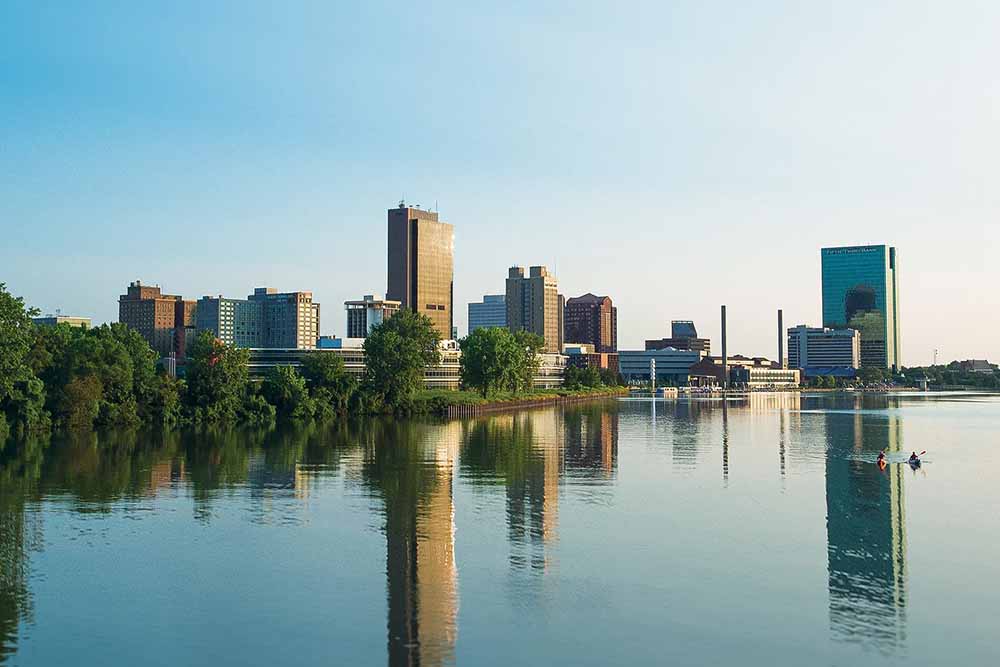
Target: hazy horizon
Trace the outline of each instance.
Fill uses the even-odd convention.
[[[292,8],[250,3],[105,3],[101,9],[13,2],[0,7],[0,121],[4,129],[0,146],[0,282],[40,310],[116,321],[118,296],[136,278],[192,300],[210,294],[244,299],[257,286],[310,291],[322,305],[321,334],[345,334],[343,301],[386,290],[386,210],[401,200],[437,209],[455,228],[455,322],[465,334],[468,302],[502,291],[508,266],[545,264],[556,274],[563,295],[608,294],[618,308],[620,349],[642,349],[643,339],[667,336],[671,319],[691,319],[719,350],[719,305],[727,304],[731,354],[776,356],[776,310],[783,307],[785,326],[821,324],[820,247],[885,243],[897,247],[903,365],[971,358],[1000,359],[994,291],[1000,272],[990,255],[1000,241],[994,180],[1000,137],[994,118],[1000,94],[994,67],[1000,56],[992,28],[1000,19],[1000,5],[983,2],[845,2],[819,8],[789,3],[549,3],[482,4],[298,3]]]

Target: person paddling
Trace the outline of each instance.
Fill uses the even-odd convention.
[[[881,450],[877,458],[877,464],[880,469],[884,469],[887,465],[886,463],[885,450]]]
[[[920,464],[920,460],[916,452],[915,451],[911,453],[911,455],[908,462],[912,465],[918,465]]]

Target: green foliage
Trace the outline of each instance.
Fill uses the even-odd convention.
[[[292,366],[275,366],[269,373],[261,386],[261,394],[267,402],[275,407],[278,417],[295,420],[312,418],[314,411],[314,402],[310,397],[305,379]]]
[[[37,314],[37,310],[26,308],[22,297],[15,297],[8,292],[4,283],[0,283],[0,414],[4,415],[2,431],[9,431],[12,427],[18,434],[48,426],[48,416],[44,409],[44,387],[32,370],[29,357],[35,329],[31,317]]]
[[[570,366],[566,368],[564,375],[564,381],[563,386],[567,389],[592,388],[597,388],[602,386],[601,374],[599,370],[593,367],[579,368]]]
[[[347,371],[341,357],[335,353],[317,352],[308,355],[303,362],[301,372],[306,381],[315,405],[317,417],[326,418],[347,412],[358,389],[358,384],[354,377]]]
[[[164,373],[156,376],[153,382],[145,413],[145,417],[149,422],[163,426],[173,426],[179,424],[182,419],[182,397],[184,384],[179,380]]]
[[[608,387],[616,387],[625,385],[624,378],[618,373],[610,369],[604,368],[599,371],[601,384]]]
[[[461,352],[460,369],[461,381],[463,386],[475,389],[485,398],[495,391],[515,391],[520,385],[522,367],[525,362],[525,348],[520,347],[515,335],[505,328],[478,328],[460,341]]]
[[[866,384],[873,384],[885,382],[891,379],[891,373],[886,369],[870,367],[864,367],[858,370],[857,375],[858,380]]]
[[[423,315],[407,310],[403,310],[373,327],[364,344],[367,371],[366,382],[368,391],[377,396],[386,407],[396,411],[405,411],[414,393],[421,388],[426,367],[438,363],[440,356],[438,348],[439,336],[430,319]]]
[[[200,331],[190,347],[187,362],[185,403],[192,419],[198,422],[234,422],[247,397],[249,351],[228,346],[218,339],[209,331]]]
[[[522,356],[517,369],[517,391],[527,392],[532,390],[534,379],[537,375],[541,362],[540,353],[544,346],[544,339],[539,335],[525,331],[514,332],[515,341],[518,349],[522,351]]]

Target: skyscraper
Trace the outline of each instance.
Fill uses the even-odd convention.
[[[853,328],[861,333],[861,366],[897,369],[900,365],[900,334],[898,300],[898,262],[896,248],[884,245],[825,248],[821,249],[823,326],[832,329]]]
[[[453,330],[453,265],[454,231],[452,225],[439,221],[438,214],[406,206],[401,202],[398,208],[388,210],[388,234],[387,299],[401,302],[401,307],[428,316],[434,324],[442,338],[449,338]]]
[[[593,345],[595,353],[617,352],[617,310],[608,296],[599,296],[589,293],[579,297],[571,298],[566,301],[564,311],[564,338],[567,342],[589,344]]]
[[[563,340],[563,320],[564,298],[558,292],[557,279],[543,266],[531,266],[527,278],[523,267],[510,267],[506,284],[506,300],[507,326],[512,332],[529,331],[542,337],[544,341],[543,351],[558,353],[562,350]]]

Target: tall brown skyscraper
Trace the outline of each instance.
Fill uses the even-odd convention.
[[[398,208],[388,210],[388,262],[387,299],[401,302],[401,307],[428,316],[434,324],[442,338],[451,338],[453,323],[453,267],[454,233],[453,226],[438,220],[438,213],[407,207],[402,202]]]
[[[561,352],[563,343],[563,313],[564,301],[562,295],[558,294],[557,278],[550,274],[544,266],[531,266],[528,274],[525,278],[524,267],[510,267],[506,284],[507,328],[514,332],[524,330],[537,334],[544,339],[544,352]]]
[[[564,314],[565,340],[570,343],[593,344],[595,353],[617,352],[617,309],[613,306],[611,298],[607,296],[598,296],[588,293],[579,297],[571,298],[566,301]]]

